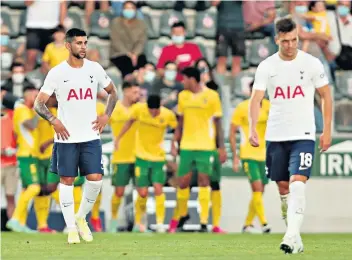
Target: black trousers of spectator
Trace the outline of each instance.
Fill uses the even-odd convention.
[[[126,55],[121,56],[113,58],[111,58],[111,62],[119,69],[122,75],[122,79],[123,78],[127,75],[132,73],[134,70],[138,70],[139,68],[144,67],[147,62],[146,57],[144,54],[142,54],[138,56],[136,67],[132,64],[132,60]]]

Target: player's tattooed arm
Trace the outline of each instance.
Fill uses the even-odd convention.
[[[50,111],[46,105],[46,104],[50,97],[48,94],[41,92],[40,91],[34,103],[34,109],[37,113],[40,116],[51,123],[55,120],[55,117]]]
[[[105,91],[109,94],[107,102],[106,111],[105,109],[105,114],[109,116],[107,117],[110,117],[114,109],[118,99],[118,96],[116,88],[112,82],[105,88]]]

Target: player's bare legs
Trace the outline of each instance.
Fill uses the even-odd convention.
[[[281,209],[282,217],[285,222],[285,223],[287,227],[287,211],[288,205],[289,187],[289,182],[284,181],[281,181],[277,182],[278,187],[281,201]]]
[[[165,214],[165,195],[163,191],[163,185],[159,183],[153,183],[155,199],[156,203],[156,222],[157,226],[156,228],[156,232],[161,233],[165,233],[165,230],[163,224],[164,224]]]
[[[98,173],[90,174],[86,175],[86,180],[83,192],[82,200],[78,211],[75,217],[76,223],[77,228],[81,236],[85,241],[90,242],[93,240],[93,237],[86,221],[86,216],[92,209],[101,190],[102,182],[102,174]]]
[[[141,232],[146,232],[146,228],[144,224],[142,222],[143,216],[145,215],[146,211],[146,206],[148,194],[148,187],[139,187],[141,188],[137,188],[138,196],[135,205],[135,224],[134,231]]]

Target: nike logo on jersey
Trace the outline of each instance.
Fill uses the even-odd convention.
[[[68,82],[70,80],[64,80],[64,83]]]
[[[272,78],[277,76],[277,74],[275,75],[269,76]]]
[[[62,203],[63,207],[68,207],[74,204],[71,202],[69,203]]]

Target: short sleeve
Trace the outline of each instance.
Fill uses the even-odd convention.
[[[261,62],[257,68],[255,75],[255,78],[253,88],[255,90],[259,90],[264,91],[267,89],[267,85],[269,76],[269,71],[267,63],[264,61],[265,62]]]
[[[137,120],[139,117],[140,112],[141,108],[141,105],[139,104],[134,105],[131,109],[131,119]]]
[[[105,89],[111,83],[111,79],[110,78],[105,71],[102,66],[98,63],[96,63],[97,67],[97,70],[96,75],[98,79],[99,89],[99,91]]]
[[[182,116],[184,113],[183,101],[183,97],[182,93],[183,95],[182,91],[179,95],[178,99],[177,108],[177,114]]]
[[[177,120],[176,116],[173,112],[169,110],[168,113],[169,111],[169,118],[168,116],[169,120],[168,123],[169,127],[174,129],[176,128],[178,123]]]
[[[40,92],[42,92],[50,96],[57,90],[57,81],[54,74],[54,70],[52,68],[48,73],[46,77],[43,85],[41,89],[40,88]]]
[[[316,59],[316,65],[312,68],[314,68],[312,80],[315,87],[316,88],[320,88],[324,86],[329,84],[329,82],[323,65],[320,60]]]
[[[218,93],[215,93],[213,100],[213,116],[216,117],[222,117],[223,113],[222,115],[222,108],[220,98]]]
[[[243,115],[242,108],[241,106],[236,106],[238,107],[234,110],[231,121],[231,124],[238,126],[241,126],[242,124]]]

